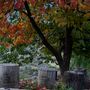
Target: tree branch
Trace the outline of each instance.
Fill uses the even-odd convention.
[[[49,50],[51,51],[53,55],[57,58],[58,53],[48,42],[44,36],[40,29],[37,25],[31,14],[30,9],[28,5],[27,1],[24,2],[27,13],[27,17],[28,16],[33,27],[38,34],[42,41],[42,42],[48,49]],[[61,59],[62,61],[62,58]]]

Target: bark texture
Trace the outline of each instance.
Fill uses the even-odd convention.
[[[66,30],[65,34],[66,32],[64,42],[62,48],[63,46],[63,51],[64,55],[63,56],[61,55],[62,51],[62,50],[59,51],[54,48],[47,40],[44,36],[42,32],[41,31],[41,30],[36,23],[31,14],[29,6],[26,0],[25,2],[24,2],[27,13],[26,11],[25,13],[28,17],[30,19],[30,23],[31,23],[34,29],[37,33],[41,39],[43,44],[46,46],[49,51],[51,51],[51,53],[55,56],[57,61],[60,68],[61,74],[63,75],[65,71],[69,70],[70,60],[72,52],[72,36],[71,33],[72,35],[72,30],[73,28],[72,27],[68,28],[66,28]]]

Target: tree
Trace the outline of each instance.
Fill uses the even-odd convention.
[[[3,0],[1,1],[0,2],[0,14],[1,12],[0,20],[1,18],[0,22],[2,26],[3,27],[0,27],[1,31],[0,29],[1,40],[5,41],[4,44],[7,45],[5,42],[8,41],[9,43],[13,43],[15,45],[26,43],[31,43],[33,39],[34,38],[31,38],[35,36],[34,31],[36,31],[40,38],[41,38],[42,42],[47,48],[56,58],[56,60],[60,68],[61,72],[62,76],[63,75],[65,71],[69,70],[70,61],[72,53],[72,51],[74,51],[78,52],[78,48],[82,50],[83,48],[86,50],[88,50],[89,47],[90,49],[90,43],[88,38],[90,38],[90,27],[88,30],[84,30],[86,29],[85,26],[90,23],[89,16],[90,18],[90,12],[89,14],[90,6],[87,4],[90,3],[88,0],[86,0],[83,2],[75,0],[68,1],[62,0],[49,0],[51,1],[45,0],[16,0],[12,1],[12,0],[7,1]],[[80,44],[75,44],[78,42]],[[6,37],[4,40],[3,37]],[[87,42],[88,44],[88,48],[87,47]],[[3,42],[0,43],[3,44]],[[9,8],[6,8],[7,7]],[[79,35],[76,35],[77,34]]]

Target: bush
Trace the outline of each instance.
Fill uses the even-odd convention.
[[[67,88],[65,84],[62,82],[61,82],[57,84],[54,90],[73,90],[71,87]]]

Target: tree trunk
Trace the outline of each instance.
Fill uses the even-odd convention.
[[[64,46],[64,50],[63,63],[63,73],[68,70],[69,70],[70,62],[71,57],[72,53],[72,43],[73,45],[72,36],[72,31],[73,27],[69,27],[71,28],[66,28],[66,30],[65,35],[66,33],[65,37]]]
[[[61,52],[59,52],[57,57],[56,58],[58,62],[60,69],[62,77],[63,76],[65,71],[68,71],[70,66],[70,61],[72,53],[72,43],[73,45],[72,36],[72,31],[73,27],[69,27],[71,28],[66,28],[65,37],[63,45],[65,46],[62,46],[63,50],[63,56],[61,56],[62,50],[59,51]],[[61,57],[62,57],[62,58],[61,59]]]
[[[52,46],[50,44],[44,36],[41,30],[37,25],[31,14],[29,6],[27,2],[26,0],[24,4],[25,4],[25,7],[27,12],[28,13],[24,12],[28,17],[30,19],[30,23],[31,23],[34,29],[37,33],[41,39],[43,44],[46,46],[49,51],[51,51],[51,53],[55,56],[59,66],[60,67],[61,75],[63,75],[65,71],[69,70],[70,60],[72,52],[72,36],[71,35],[73,27],[72,29],[72,27],[68,28],[66,28],[66,33],[65,31],[66,35],[65,33],[65,39],[63,45],[64,43],[64,47],[63,54],[64,54],[62,58],[61,53],[62,52],[59,52]]]

